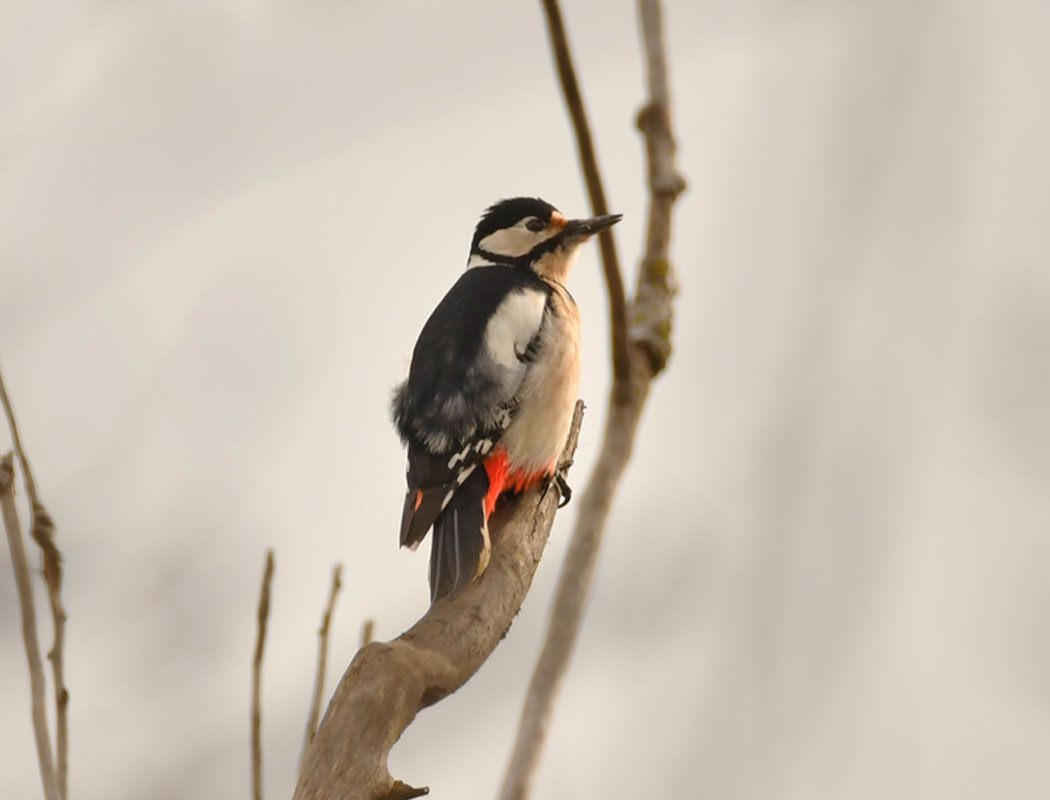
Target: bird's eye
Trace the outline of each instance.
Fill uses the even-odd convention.
[[[527,229],[533,232],[539,232],[545,229],[546,225],[544,221],[537,218],[531,218],[526,224]]]

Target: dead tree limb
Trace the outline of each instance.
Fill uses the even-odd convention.
[[[274,570],[274,552],[268,549],[261,585],[257,614],[257,635],[252,664],[251,725],[251,759],[252,793],[254,800],[262,800],[262,755],[261,732],[261,672],[270,606],[272,581]]]
[[[46,702],[46,683],[37,635],[35,609],[29,568],[22,539],[22,533],[14,496],[14,475],[12,454],[7,453],[0,462],[0,505],[9,547],[21,612],[22,631],[30,675],[31,699],[31,710],[40,772],[46,800],[61,800],[48,729]]]
[[[51,663],[55,694],[56,755],[56,771],[59,790],[63,798],[68,797],[68,715],[69,693],[64,681],[64,645],[66,616],[61,597],[63,575],[61,554],[55,543],[53,521],[40,499],[32,469],[25,452],[20,433],[3,378],[0,372],[0,400],[6,415],[14,449],[21,468],[31,511],[30,531],[32,537],[41,549],[43,560],[43,574],[47,588],[53,628],[53,643],[47,657]]]
[[[342,564],[337,564],[333,569],[332,578],[329,595],[322,617],[322,621],[318,633],[318,651],[314,685],[306,726],[302,751],[300,758],[299,771],[301,775],[306,760],[306,755],[316,732],[320,714],[320,708],[323,696],[327,662],[329,630],[336,600],[341,587]]]
[[[493,543],[492,558],[484,574],[453,599],[437,601],[415,625],[392,641],[369,643],[358,652],[339,684],[314,739],[294,796],[295,800],[402,800],[423,795],[428,789],[412,787],[393,779],[387,767],[388,753],[418,713],[459,689],[481,666],[507,632],[526,595],[544,550],[557,508],[559,493],[536,487],[517,498],[502,501],[490,521]],[[568,461],[574,453],[582,419],[582,403],[578,402],[563,460]]]
[[[637,117],[645,142],[650,200],[646,248],[640,262],[636,292],[629,308],[631,324],[627,376],[615,369],[617,354],[613,351],[614,374],[609,409],[597,463],[577,507],[576,521],[550,613],[547,635],[530,682],[517,736],[501,790],[500,800],[523,800],[528,796],[548,727],[553,705],[572,653],[589,593],[604,530],[620,480],[631,456],[638,425],[654,377],[665,367],[671,352],[671,327],[676,283],[669,253],[672,206],[686,184],[676,171],[660,6],[658,0],[640,0],[639,6],[648,80],[649,98]],[[555,0],[543,0],[567,104],[578,136],[585,115]],[[581,149],[582,168],[588,185],[602,183],[593,153]],[[614,314],[623,283],[607,281],[611,309]],[[616,264],[604,263],[607,279]]]

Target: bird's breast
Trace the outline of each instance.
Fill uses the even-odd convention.
[[[553,283],[549,309],[539,333],[534,355],[519,390],[517,410],[511,423],[501,439],[502,446],[506,449],[511,467],[526,473],[542,471],[548,474],[553,472],[566,441],[579,388],[580,364],[580,322],[577,306],[561,284]]]

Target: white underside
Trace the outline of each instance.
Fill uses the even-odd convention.
[[[530,363],[517,393],[519,404],[512,422],[502,436],[500,443],[507,451],[511,469],[529,473],[554,470],[567,438],[579,389],[580,362],[579,317],[575,304],[561,285],[551,282],[554,290],[551,297],[554,312],[546,316],[546,323],[541,331],[535,358]]]

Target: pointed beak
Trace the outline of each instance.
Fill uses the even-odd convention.
[[[609,214],[585,219],[571,220],[566,223],[564,229],[565,236],[582,239],[587,238],[614,225],[622,219],[623,214]]]

